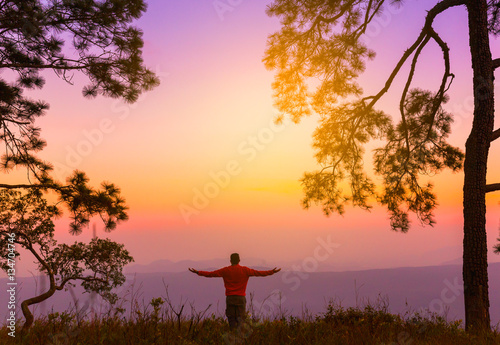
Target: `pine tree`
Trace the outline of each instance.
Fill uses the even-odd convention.
[[[423,224],[434,225],[433,212],[436,206],[436,197],[430,184],[423,184],[418,177],[439,172],[446,168],[456,171],[464,169],[464,190],[463,201],[464,231],[463,278],[467,329],[477,331],[490,330],[485,215],[485,194],[500,190],[500,183],[486,184],[486,172],[490,143],[500,137],[500,129],[493,130],[494,102],[493,72],[500,64],[500,59],[492,59],[489,41],[500,33],[500,2],[496,0],[438,0],[426,14],[423,26],[411,46],[405,50],[389,76],[381,81],[383,86],[377,94],[365,95],[356,80],[365,68],[366,61],[374,58],[375,53],[368,48],[362,37],[371,21],[390,6],[401,6],[402,0],[319,0],[315,1],[275,0],[268,8],[268,15],[281,18],[281,31],[270,35],[264,62],[267,68],[277,71],[273,86],[277,108],[296,122],[314,112],[320,116],[319,125],[314,134],[314,147],[321,170],[305,174],[302,180],[305,192],[303,204],[307,208],[313,203],[321,204],[325,214],[343,213],[345,204],[349,202],[364,209],[370,209],[370,199],[373,195],[390,213],[392,229],[406,232],[409,228],[409,213],[414,213]],[[470,135],[465,144],[465,153],[448,143],[452,114],[446,112],[447,92],[454,78],[450,65],[450,49],[433,26],[436,16],[458,5],[468,11],[468,25],[474,90],[474,118]],[[443,72],[439,88],[435,92],[411,87],[421,52],[432,41],[441,48]],[[392,85],[395,77],[403,73],[403,65],[410,66],[399,102],[399,120],[396,124],[389,115],[376,108],[378,102]],[[364,145],[372,139],[384,140],[385,144],[374,151],[374,170],[381,178],[382,192],[376,194],[375,182],[366,174],[363,164]],[[341,189],[341,182],[348,186],[347,191]],[[319,85],[311,91],[311,85]]]

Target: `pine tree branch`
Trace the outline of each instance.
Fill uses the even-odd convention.
[[[498,59],[493,59],[492,61],[492,65],[493,69],[495,69],[499,67],[500,67],[500,58],[496,58]]]
[[[370,99],[372,100],[366,108],[372,108],[379,99],[387,92],[396,76],[399,72],[406,61],[409,57],[420,45],[428,33],[432,33],[434,38],[439,45],[439,37],[436,37],[432,28],[432,24],[437,15],[450,8],[456,6],[465,5],[466,1],[464,0],[443,0],[437,4],[430,10],[428,12],[424,26],[421,31],[420,35],[409,49],[407,49],[396,65],[386,82],[384,87],[380,90],[378,94],[374,96],[369,96],[362,99],[364,101]],[[446,57],[445,62],[446,64]]]
[[[410,150],[409,135],[405,112],[404,109],[406,97],[414,75],[418,59],[423,49],[430,40],[431,36],[426,35],[423,41],[421,42],[416,51],[413,58],[410,70],[400,101],[400,112],[402,119],[402,123],[405,129],[405,139],[408,150],[408,153]]]
[[[491,142],[499,138],[500,136],[500,128],[492,132],[491,140],[490,140]]]
[[[4,118],[0,118],[0,122],[9,122],[14,123],[21,126],[22,125],[28,125],[32,123],[33,122],[24,122],[13,120],[15,119],[8,118],[2,117]]]
[[[500,183],[497,183],[493,184],[487,184],[485,188],[485,193],[493,192],[496,191],[500,191]]]
[[[366,8],[364,23],[365,23],[369,22],[370,18],[370,11],[372,7],[373,3],[373,0],[370,0],[367,6],[367,10]],[[365,26],[362,30],[363,35],[364,34],[366,30],[366,24]],[[381,4],[383,2],[380,2],[380,6]]]
[[[363,98],[362,101],[371,99],[371,101],[367,107],[368,108],[372,108],[375,104],[382,96],[384,94],[388,91],[393,81],[408,58],[420,45],[426,36],[426,32],[422,31],[417,39],[410,48],[405,51],[403,55],[398,62],[396,66],[387,80],[384,86],[376,95]]]
[[[443,57],[445,68],[443,75],[441,84],[433,103],[431,122],[429,128],[426,138],[426,140],[430,137],[434,123],[435,117],[444,98],[446,90],[450,87],[446,85],[449,77],[453,80],[454,75],[450,73],[450,62],[449,49],[447,45],[441,38],[433,28],[429,28],[430,35],[434,40],[440,47],[443,53]]]
[[[370,1],[366,10],[364,22],[352,33],[356,34],[354,36],[357,40],[363,34],[365,34],[366,30],[367,27],[372,20],[382,7],[383,3],[381,0],[376,7],[371,14],[369,13],[372,7],[372,1]]]
[[[12,185],[8,184],[0,184],[0,188],[9,189],[45,189],[62,190],[67,187],[56,185],[58,184],[16,184]]]
[[[321,15],[318,15],[310,30],[315,27],[318,22],[332,23],[334,22],[343,16],[349,9],[353,4],[355,0],[352,0],[346,3],[340,8],[339,13],[335,16],[331,18],[325,18]]]
[[[42,69],[68,70],[83,69],[89,68],[90,66],[110,64],[108,63],[103,63],[93,62],[91,63],[71,66],[67,65],[45,64],[16,63],[0,64],[0,68],[7,68],[14,69],[19,68]]]

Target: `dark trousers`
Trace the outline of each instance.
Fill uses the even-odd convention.
[[[229,325],[231,330],[233,330],[240,326],[245,318],[246,306],[246,300],[245,296],[238,296],[232,295],[234,296],[226,296],[226,315],[228,319]]]

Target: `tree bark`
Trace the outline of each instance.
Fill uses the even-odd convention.
[[[38,296],[24,300],[21,304],[21,309],[25,318],[25,322],[21,331],[25,331],[30,328],[34,320],[34,317],[28,307],[33,304],[41,303],[52,296],[56,292],[56,287],[55,280],[53,276],[49,275],[50,281],[50,288],[44,293]]]
[[[486,207],[485,198],[487,161],[493,127],[494,109],[493,66],[490,49],[487,25],[487,0],[468,0],[467,5],[468,14],[469,40],[473,73],[474,107],[474,113],[472,129],[466,143],[466,151],[464,167],[463,208],[464,221],[463,260],[463,270],[466,330],[476,332],[490,331],[489,297],[488,292],[488,274],[486,226]]]

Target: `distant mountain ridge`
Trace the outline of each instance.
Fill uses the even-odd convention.
[[[125,266],[124,273],[145,273],[168,272],[186,272],[189,266],[201,270],[213,270],[229,265],[229,258],[216,258],[206,260],[185,260],[175,261],[167,259],[156,260],[148,264],[143,264],[133,263]],[[332,272],[355,271],[389,268],[396,268],[395,265],[389,264],[381,265],[372,263],[369,265],[354,262],[330,261],[325,261],[321,262],[317,262],[316,272]],[[463,258],[453,255],[454,247],[450,247],[441,250],[428,252],[424,254],[429,260],[425,263],[418,265],[405,263],[400,267],[417,267],[430,266],[453,265],[461,265]],[[254,268],[265,268],[280,267],[284,270],[292,270],[298,267],[302,267],[306,263],[305,259],[287,261],[283,260],[271,261],[260,258],[251,258],[243,257],[241,264],[247,266]],[[36,263],[23,260],[16,268],[16,273],[18,277],[30,277],[37,273]],[[500,262],[500,256],[492,254],[488,258],[490,263]],[[0,279],[7,277],[6,273],[0,270]],[[438,257],[450,258],[446,260],[438,260]]]
[[[190,267],[191,267],[201,270],[213,270],[230,265],[229,259],[217,258],[216,259],[202,260],[189,260],[173,261],[166,259],[154,261],[148,264],[129,264],[124,269],[124,273],[145,273],[168,272],[185,272]],[[302,261],[277,261],[269,262],[265,260],[257,258],[246,258],[239,264],[256,269],[267,269],[275,267],[279,267],[285,270],[291,270],[293,266],[302,266]],[[322,262],[319,263],[317,271],[320,272],[345,271],[354,269],[350,266],[345,266],[339,265],[335,266]]]
[[[345,307],[360,306],[366,303],[387,303],[390,311],[396,313],[430,310],[446,316],[449,320],[464,319],[461,269],[460,265],[443,266],[409,267],[337,272],[300,272],[284,270],[274,276],[250,278],[247,290],[247,300],[253,302],[253,313],[262,316],[271,316],[280,314],[301,316],[305,313],[317,314],[324,312],[327,304],[330,300]],[[211,305],[208,312],[224,317],[225,296],[222,279],[200,277],[187,271],[186,268],[200,262],[188,261],[173,263],[173,267],[179,267],[180,272],[127,273],[127,282],[116,291],[124,302],[122,306],[129,312],[132,298],[146,305],[154,298],[160,297],[165,298],[167,292],[174,306],[184,303],[200,311]],[[81,288],[73,288],[72,291],[59,291],[49,300],[36,307],[35,314],[40,315],[53,311],[62,311],[75,306],[75,300],[79,309],[101,313],[108,309],[108,305],[90,294],[82,294]],[[492,325],[500,323],[500,263],[490,263],[489,268],[490,280],[489,285]],[[47,282],[41,281],[39,276],[37,284],[33,278],[18,278],[19,286],[17,300],[19,304],[23,299],[33,296],[36,291],[42,291]],[[7,305],[7,295],[5,288],[0,293],[0,305]],[[219,261],[207,262],[208,267],[196,267],[200,269],[219,268]],[[169,267],[167,262],[159,262],[151,267]],[[0,279],[0,284],[6,287],[7,279]],[[2,307],[0,314],[3,318],[6,309]],[[272,266],[249,266],[267,269]]]
[[[191,267],[201,270],[215,270],[230,265],[229,259],[217,258],[216,259],[202,260],[197,261],[195,260],[190,260],[172,261],[167,259],[154,261],[148,264],[132,264],[128,265],[124,268],[124,272],[129,273],[144,273],[167,272],[185,272],[190,267]],[[290,268],[296,262],[274,262],[270,263],[265,260],[257,258],[246,258],[239,264],[257,269],[261,268],[263,269],[267,269],[275,267],[279,267]],[[322,271],[330,269],[331,271],[332,266],[322,265]]]
[[[185,272],[190,267],[202,270],[213,270],[230,265],[229,258],[217,258],[206,260],[188,260],[174,261],[166,259],[154,261],[148,264],[139,264],[133,263],[128,265],[124,268],[124,272],[129,273],[144,273],[167,272]],[[280,267],[284,270],[292,270],[296,267],[302,267],[304,264],[304,260],[286,261],[270,261],[259,258],[245,258],[241,262],[242,265],[254,268],[267,268]],[[333,263],[329,262],[319,262],[315,272],[333,272],[356,271],[362,271],[378,269],[390,269],[398,267],[365,267],[353,264],[337,262]],[[413,265],[401,267],[426,267],[437,266],[458,265],[462,265],[462,258],[450,256],[453,259],[442,261],[433,260],[434,264],[415,266]],[[489,260],[490,264],[500,263],[498,255],[494,256],[490,255]],[[430,256],[435,256],[435,253],[429,253]]]

